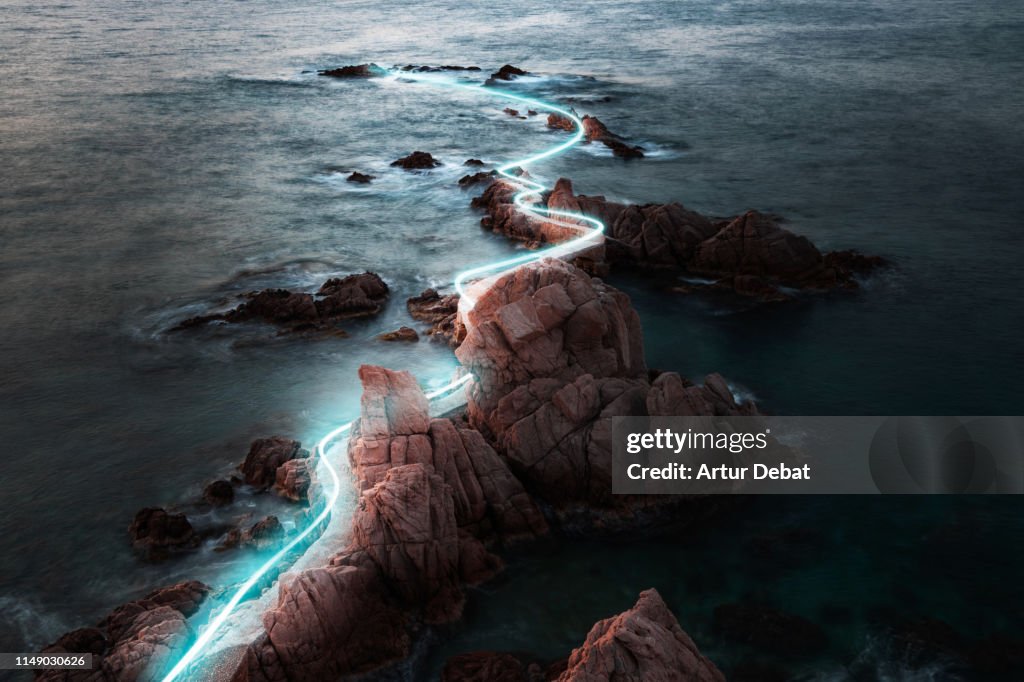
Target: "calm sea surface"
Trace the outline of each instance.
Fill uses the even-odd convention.
[[[181,503],[240,461],[253,437],[282,432],[308,444],[358,410],[357,366],[367,362],[411,370],[427,385],[444,384],[456,364],[449,350],[433,344],[386,345],[372,337],[408,322],[403,300],[429,286],[445,286],[459,269],[513,252],[503,240],[481,232],[456,181],[464,158],[507,160],[561,140],[538,120],[518,121],[501,114],[505,102],[387,80],[341,82],[317,77],[311,70],[350,63],[515,64],[542,75],[516,87],[600,116],[613,130],[649,148],[649,159],[627,164],[596,147],[580,148],[531,171],[547,180],[571,176],[578,191],[638,202],[678,200],[714,216],[755,208],[779,213],[823,248],[854,248],[884,256],[897,265],[855,293],[747,310],[696,298],[665,296],[635,277],[613,277],[641,309],[649,364],[695,377],[719,370],[773,412],[784,414],[1021,414],[1024,371],[1020,285],[1024,205],[1024,4],[1016,0],[716,2],[448,2],[421,8],[405,2],[11,1],[0,6],[0,431],[3,441],[0,537],[0,651],[31,650],[159,583],[194,576],[225,588],[240,572],[239,559],[209,552],[161,566],[143,566],[130,553],[124,530],[138,507]],[[706,537],[618,546],[570,546],[554,557],[520,560],[498,584],[473,597],[465,624],[430,659],[473,648],[516,648],[554,657],[579,642],[593,620],[630,606],[638,590],[657,585],[706,652],[727,664],[741,655],[708,629],[712,606],[751,593],[813,618],[827,605],[850,609],[849,620],[829,628],[834,645],[819,669],[886,654],[860,605],[883,601],[947,620],[967,632],[1021,631],[1023,506],[1016,500],[803,500],[765,500]],[[246,291],[269,286],[311,289],[330,276],[370,269],[380,273],[394,289],[392,303],[378,318],[348,324],[350,339],[285,340],[256,327],[224,333],[166,335],[173,322]],[[762,565],[744,558],[744,539],[794,526],[814,529],[825,537],[820,559],[762,580]],[[946,535],[968,542],[953,554],[979,557],[951,574],[922,552],[925,537],[966,524],[985,532]],[[425,176],[388,168],[388,163],[415,148],[431,152],[447,165]],[[380,176],[368,188],[344,182],[347,169]]]

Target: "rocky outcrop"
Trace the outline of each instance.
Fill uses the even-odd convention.
[[[347,181],[360,184],[369,184],[376,177],[371,175],[365,174],[358,172],[353,172],[347,177]]]
[[[311,497],[310,492],[313,487],[315,476],[313,465],[308,457],[303,459],[293,459],[285,462],[276,469],[273,491],[279,496],[294,502],[307,502]]]
[[[278,325],[284,332],[339,331],[335,325],[342,320],[375,315],[381,311],[389,295],[388,285],[376,273],[366,272],[339,278],[333,278],[325,282],[315,294],[294,292],[284,289],[269,289],[245,294],[243,303],[227,312],[202,315],[187,319],[175,327],[174,331],[202,326],[215,321],[233,323],[259,321]]]
[[[596,623],[587,635],[585,642],[570,655],[566,670],[557,677],[558,682],[593,682],[611,680],[654,682],[725,682],[725,677],[712,662],[702,655],[692,640],[683,630],[656,590],[651,589],[642,592],[636,604],[630,609],[617,616]]]
[[[368,64],[351,65],[330,69],[318,71],[319,75],[336,78],[366,78],[383,76],[387,74],[387,70],[373,63],[366,63]]]
[[[225,480],[216,480],[207,485],[204,489],[202,494],[205,502],[215,507],[225,506],[231,504],[234,499],[234,489],[230,482]]]
[[[403,326],[394,331],[385,333],[378,335],[378,339],[385,341],[415,342],[419,340],[419,334],[413,329],[407,326]]]
[[[600,272],[609,265],[619,265],[664,268],[714,278],[711,285],[676,286],[676,290],[689,292],[704,289],[725,290],[764,301],[787,300],[793,296],[788,291],[803,290],[856,289],[856,277],[884,265],[883,259],[845,250],[823,254],[808,240],[781,228],[775,218],[752,211],[728,221],[714,221],[677,203],[639,205],[610,202],[603,196],[575,195],[571,182],[563,177],[543,199],[546,208],[586,215],[601,220],[606,226],[603,246],[588,248],[577,263],[590,272]],[[532,247],[557,243],[579,236],[580,230],[525,215],[511,203],[518,189],[513,183],[499,179],[491,183],[471,205],[487,212],[480,225]]]
[[[431,169],[443,164],[439,161],[433,158],[431,154],[421,151],[414,151],[414,152],[389,164],[394,167],[400,167],[407,170],[414,170]]]
[[[475,166],[479,167],[485,165],[483,161],[479,159],[475,159],[471,158],[466,160],[463,165],[466,166],[471,166],[469,167]]]
[[[455,348],[461,341],[465,331],[458,319],[458,311],[459,295],[455,294],[442,296],[434,289],[427,289],[418,296],[407,299],[407,309],[414,319],[431,324],[426,334],[432,339],[442,340]]]
[[[461,188],[466,189],[484,183],[488,183],[498,174],[494,171],[483,171],[472,174],[468,174],[459,178],[458,184]]]
[[[404,72],[431,72],[454,71],[481,71],[481,67],[475,66],[449,65],[437,66],[420,65],[406,64],[399,69]]]
[[[245,530],[237,529],[230,531],[217,549],[221,550],[238,547],[250,547],[259,550],[264,550],[278,547],[283,542],[285,535],[284,528],[276,516],[270,515],[257,522]]]
[[[664,374],[652,388],[644,359],[639,320],[627,297],[565,262],[544,259],[496,280],[466,316],[467,337],[455,352],[461,363],[479,379],[472,384],[467,412],[470,425],[495,443],[530,492],[559,508],[585,502],[594,507],[620,507],[628,501],[611,495],[611,417],[648,414],[648,402],[661,415],[677,407],[685,414],[739,414],[754,410],[751,406],[739,406],[716,377],[703,387],[693,386],[675,374]]]
[[[49,682],[118,682],[159,680],[162,666],[170,660],[173,653],[182,651],[194,634],[189,627],[186,619],[194,614],[209,593],[209,587],[195,581],[188,581],[154,591],[141,599],[119,606],[94,627],[80,629],[65,634],[53,644],[44,649],[43,653],[93,653],[93,670],[37,671],[35,680]]]
[[[138,511],[128,529],[133,549],[148,560],[160,560],[182,550],[193,549],[199,545],[200,538],[184,513],[168,513],[164,508],[145,508]]]
[[[281,436],[272,436],[253,441],[244,462],[238,467],[246,483],[258,489],[267,489],[276,482],[278,469],[287,462],[296,458],[308,458],[309,452],[302,449],[299,441]]]
[[[500,81],[512,81],[521,76],[528,75],[528,72],[519,68],[509,64],[505,64],[498,70],[490,75],[491,76],[485,81],[485,85],[493,85]]]
[[[597,117],[585,115],[580,118],[583,125],[584,136],[587,142],[600,142],[613,151],[614,155],[623,158],[644,158],[643,147],[630,145],[621,137],[611,132]],[[547,123],[548,127],[572,132],[576,131],[576,124],[569,118],[556,113],[548,115]]]

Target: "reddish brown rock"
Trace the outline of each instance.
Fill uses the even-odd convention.
[[[161,508],[144,508],[136,514],[128,529],[133,548],[149,560],[158,560],[166,558],[174,552],[197,547],[200,539],[185,514],[168,512]]]
[[[692,640],[683,630],[656,590],[642,591],[636,604],[628,611],[595,624],[588,634],[583,645],[573,651],[569,658],[567,669],[557,678],[559,682],[594,682],[610,680],[645,682],[725,682],[725,677],[712,662],[702,655]]]
[[[349,65],[332,69],[318,71],[319,75],[336,78],[366,78],[383,76],[387,74],[387,70],[372,63],[367,64],[353,65]]]
[[[119,606],[109,614],[95,628],[84,628],[70,632],[45,649],[43,653],[92,653],[94,657],[92,671],[38,671],[35,679],[47,682],[118,682],[159,679],[160,667],[175,655],[180,654],[193,636],[186,619],[195,613],[209,592],[209,588],[195,580],[156,590],[142,599]]]
[[[666,268],[715,277],[714,285],[691,285],[674,287],[681,293],[706,289],[723,289],[763,301],[784,301],[793,298],[784,288],[818,290],[857,287],[856,278],[886,264],[883,259],[844,250],[823,255],[806,239],[779,227],[776,219],[753,211],[728,222],[716,223],[679,203],[630,205],[607,201],[603,196],[575,195],[570,181],[562,177],[544,198],[544,208],[585,215],[601,220],[605,226],[604,241],[575,256],[574,263],[592,274],[603,274],[609,264]],[[572,240],[590,225],[560,217],[561,224],[529,217],[513,205],[513,197],[520,188],[502,178],[491,183],[470,205],[486,212],[481,226],[533,247]]]
[[[586,142],[600,142],[612,150],[614,155],[623,158],[644,158],[643,147],[629,145],[619,136],[611,132],[600,120],[593,116],[585,115],[580,118]],[[548,115],[547,123],[548,127],[572,132],[576,132],[576,124],[569,118],[555,113]]]
[[[371,561],[345,554],[323,568],[305,570],[282,584],[276,606],[263,615],[264,633],[248,647],[232,682],[285,682],[291,680],[328,680],[365,672],[404,658],[409,654],[410,640],[406,627],[409,617],[397,607],[377,568]]]
[[[368,554],[380,568],[388,583],[409,605],[422,605],[427,622],[446,622],[460,617],[464,598],[461,590],[459,540],[452,497],[442,479],[421,463],[389,468],[382,481],[362,495],[353,524],[353,543]]]
[[[417,342],[420,339],[418,333],[413,329],[404,325],[397,330],[378,335],[378,339],[385,341]]]
[[[258,439],[253,442],[244,462],[239,468],[244,477],[246,483],[260,489],[266,489],[276,482],[278,468],[290,460],[307,457],[309,453],[301,448],[301,442],[281,436],[273,436],[268,438]]]
[[[321,319],[344,319],[376,315],[381,310],[389,295],[389,287],[376,273],[365,272],[340,278],[333,278],[326,281],[317,292],[316,308]]]
[[[365,366],[359,371],[363,384],[362,416],[350,439],[350,460],[359,488],[365,490],[381,482],[391,469],[413,463],[426,465],[447,485],[453,502],[457,526],[490,543],[515,544],[545,534],[548,528],[539,510],[505,463],[477,431],[458,425],[450,419],[429,419],[426,398],[410,373]]]
[[[457,294],[442,296],[434,289],[427,289],[418,296],[407,299],[407,309],[413,318],[430,324],[427,334],[433,339],[443,340],[451,346],[456,347],[461,341],[465,331],[457,317],[459,298]]]
[[[414,152],[391,163],[390,166],[399,167],[409,170],[431,169],[441,165],[441,162],[436,160],[431,154],[421,151],[414,151]]]
[[[280,496],[295,502],[308,501],[311,497],[310,492],[315,481],[315,475],[312,462],[308,459],[294,459],[284,462],[277,470],[275,476],[274,491]]]

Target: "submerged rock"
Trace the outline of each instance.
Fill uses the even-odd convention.
[[[368,64],[351,65],[330,69],[318,71],[319,75],[336,78],[366,78],[383,76],[387,74],[387,70],[373,63],[366,63]]]
[[[421,151],[413,151],[412,153],[389,164],[394,167],[400,167],[407,170],[430,169],[440,166],[442,163],[434,158],[431,154]]]
[[[483,161],[478,159],[467,159],[463,165],[466,166],[481,166],[485,165]]]

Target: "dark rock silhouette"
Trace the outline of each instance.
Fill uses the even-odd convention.
[[[389,164],[394,167],[400,167],[407,170],[431,169],[443,164],[439,161],[433,158],[431,154],[421,151],[414,151],[414,152]]]
[[[318,71],[319,75],[336,78],[366,78],[383,76],[387,74],[387,70],[373,63],[353,65]]]

